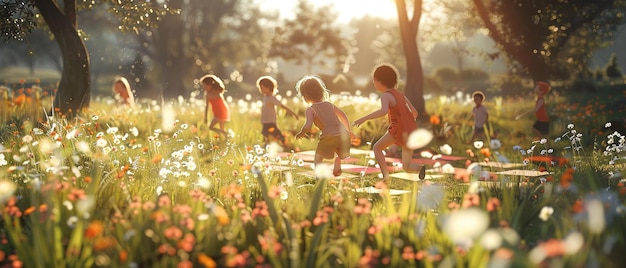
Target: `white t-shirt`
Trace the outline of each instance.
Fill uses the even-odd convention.
[[[483,126],[486,122],[488,115],[488,113],[486,107],[483,105],[479,106],[481,107],[474,107],[473,109],[473,113],[474,117],[475,127],[483,127]]]
[[[264,95],[262,103],[261,112],[261,123],[276,123],[277,119],[276,110],[275,106],[281,106],[281,102],[273,95]]]

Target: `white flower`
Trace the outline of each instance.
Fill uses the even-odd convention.
[[[96,146],[100,147],[101,148],[102,148],[108,145],[108,143],[105,139],[101,138],[96,141]]]
[[[406,143],[407,148],[412,149],[416,149],[421,148],[427,145],[432,140],[433,136],[432,132],[429,131],[425,129],[420,128],[412,132],[409,136]]]
[[[450,145],[446,144],[445,144],[441,146],[440,145],[440,150],[443,154],[447,155],[451,155],[452,153],[452,147]]]
[[[443,165],[442,168],[441,167],[443,173],[454,173],[455,171],[455,169],[451,164],[447,163]]]
[[[573,129],[574,128],[574,124],[570,123],[571,124],[568,124],[567,128],[569,129]]]
[[[288,192],[286,191],[281,191],[280,194],[280,199],[283,200],[287,200],[288,198]]]
[[[86,218],[88,218],[91,210],[94,208],[95,204],[95,200],[93,196],[89,195],[84,199],[79,200],[76,204],[76,208],[77,214],[82,216]]]
[[[540,219],[544,221],[547,221],[551,216],[554,212],[554,210],[552,207],[548,206],[544,206],[541,210],[539,216]]]
[[[489,224],[489,218],[486,212],[480,209],[474,208],[460,210],[450,213],[443,223],[443,232],[455,243],[459,244],[472,243],[473,240],[485,232]]]
[[[0,179],[0,204],[4,204],[12,197],[15,192],[16,191],[17,187],[13,181],[8,180],[4,179]]]
[[[33,137],[30,135],[26,135],[22,137],[22,141],[25,143],[31,143],[33,141]]]
[[[444,198],[445,192],[442,186],[438,185],[424,185],[420,190],[417,195],[417,200],[416,200],[418,208],[422,211],[427,211],[433,209],[437,209],[442,202],[443,198]]]
[[[581,233],[577,232],[573,232],[575,233],[570,233],[563,241],[563,243],[565,247],[565,253],[568,254],[574,254],[578,252],[582,247],[585,241],[584,242],[584,237]]]
[[[607,122],[605,125],[605,128],[610,128],[612,126],[611,122]]]
[[[499,232],[496,230],[491,229],[486,231],[483,235],[481,239],[481,243],[483,247],[487,250],[493,250],[497,249],[501,246],[503,239]]]
[[[484,146],[484,142],[482,141],[474,141],[474,143],[473,144],[476,149],[480,149]]]
[[[138,136],[139,132],[138,134],[138,129],[136,127],[132,127],[129,131],[131,132],[131,135],[132,133],[135,137]]]
[[[540,144],[546,144],[547,143],[547,139],[546,138],[542,138],[540,141]]]
[[[591,199],[593,200],[588,201],[586,205],[587,205],[588,217],[588,226],[591,233],[596,234],[601,234],[606,226],[604,209],[604,205],[600,200],[596,199]]]
[[[321,179],[329,178],[333,178],[334,176],[332,170],[332,166],[328,165],[330,164],[321,163],[316,165],[315,164],[315,169],[314,171],[316,178]]]
[[[115,134],[118,130],[118,128],[116,127],[109,127],[106,132],[109,134]]]

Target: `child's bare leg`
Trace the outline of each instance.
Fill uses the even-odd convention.
[[[383,180],[387,180],[389,176],[389,172],[388,168],[383,151],[386,148],[395,142],[394,138],[388,133],[387,133],[382,137],[374,144],[373,149],[376,161],[377,161],[380,167]]]
[[[224,131],[224,122],[216,119],[213,119],[209,127],[212,130],[226,137],[228,132]],[[219,125],[219,128],[216,128],[215,125]]]
[[[413,150],[409,149],[410,148],[403,147],[402,154],[402,162],[404,171],[408,173],[414,173],[418,172],[418,170],[422,166],[411,162],[413,155]]]
[[[410,148],[403,147],[402,156],[403,169],[408,173],[419,173],[419,179],[424,179],[425,177],[425,166],[412,163],[413,150],[409,149]]]
[[[334,164],[333,175],[336,176],[336,177],[341,175],[342,174],[341,165],[341,160],[337,155],[334,160]]]

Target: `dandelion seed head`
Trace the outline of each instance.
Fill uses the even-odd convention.
[[[427,145],[432,140],[433,136],[432,132],[426,129],[420,128],[410,133],[407,139],[406,146],[410,149],[416,149],[421,148]]]
[[[468,243],[466,242],[471,241],[484,233],[489,224],[489,218],[486,212],[480,209],[474,208],[470,208],[451,212],[444,221],[442,230],[454,243]]]

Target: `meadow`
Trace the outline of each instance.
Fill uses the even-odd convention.
[[[358,172],[349,178],[335,179],[325,166],[315,168],[297,156],[316,147],[316,137],[294,141],[293,136],[304,122],[281,113],[278,124],[291,142],[283,148],[273,143],[266,145],[261,138],[260,103],[253,96],[229,100],[233,114],[228,139],[220,139],[202,123],[203,101],[193,98],[164,103],[142,99],[135,110],[117,105],[111,97],[96,98],[89,109],[72,118],[54,114],[45,116],[31,106],[51,107],[49,97],[31,97],[32,90],[22,89],[23,97],[4,100],[0,133],[0,204],[3,214],[0,224],[0,262],[3,267],[512,267],[619,267],[626,263],[626,231],[625,138],[608,120],[625,112],[602,109],[602,97],[585,98],[585,103],[569,104],[556,95],[551,97],[552,137],[548,140],[534,140],[531,133],[532,115],[516,122],[515,115],[532,107],[533,98],[488,97],[486,104],[490,112],[490,139],[479,143],[471,141],[471,125],[466,120],[473,104],[465,93],[427,99],[430,120],[419,125],[429,134],[420,138],[426,153],[417,157],[431,160],[430,172],[444,175],[421,181],[394,179],[387,185],[381,185],[377,173]],[[333,95],[332,102],[346,111],[351,121],[379,107],[377,96]],[[353,149],[366,151],[384,131],[387,123],[383,117],[354,130]],[[496,168],[482,167],[478,163],[520,163],[523,170],[545,170],[549,174],[536,178],[498,175]],[[283,101],[302,115],[306,105],[291,92],[283,92]],[[376,169],[376,163],[369,153],[353,155],[358,164]],[[461,161],[437,162],[447,156],[463,157]],[[376,185],[381,193],[358,191]],[[391,195],[391,188],[408,191],[400,195]]]

